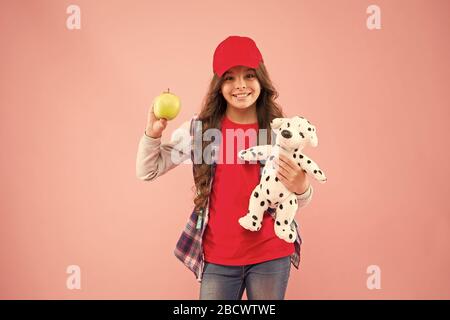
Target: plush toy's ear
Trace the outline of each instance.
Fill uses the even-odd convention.
[[[309,137],[310,143],[312,147],[317,147],[318,143],[318,139],[315,126],[314,126],[310,124],[310,129],[312,130],[307,132],[309,133],[307,133]]]
[[[277,129],[283,124],[284,118],[276,118],[271,121],[271,128],[273,129]]]

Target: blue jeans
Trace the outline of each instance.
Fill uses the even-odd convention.
[[[260,263],[242,266],[228,266],[215,264],[206,262],[200,289],[200,300],[238,300],[242,299],[243,292],[246,290],[248,300],[283,300],[285,295],[291,267],[290,256],[280,258]]]

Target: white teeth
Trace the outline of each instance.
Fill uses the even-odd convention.
[[[246,94],[234,95],[236,97],[245,97],[249,95],[251,93]]]

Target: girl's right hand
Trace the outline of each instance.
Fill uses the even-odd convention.
[[[163,118],[159,119],[155,116],[153,108],[155,107],[152,105],[148,113],[147,125],[146,127],[145,134],[153,138],[159,138],[162,136],[162,132],[163,132],[167,125],[167,119]]]

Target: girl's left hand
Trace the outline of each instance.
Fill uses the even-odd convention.
[[[307,191],[309,187],[309,181],[308,177],[301,167],[295,162],[291,159],[280,153],[278,158],[273,159],[278,166],[277,175],[278,178],[290,192],[294,192],[298,194],[301,194]]]

